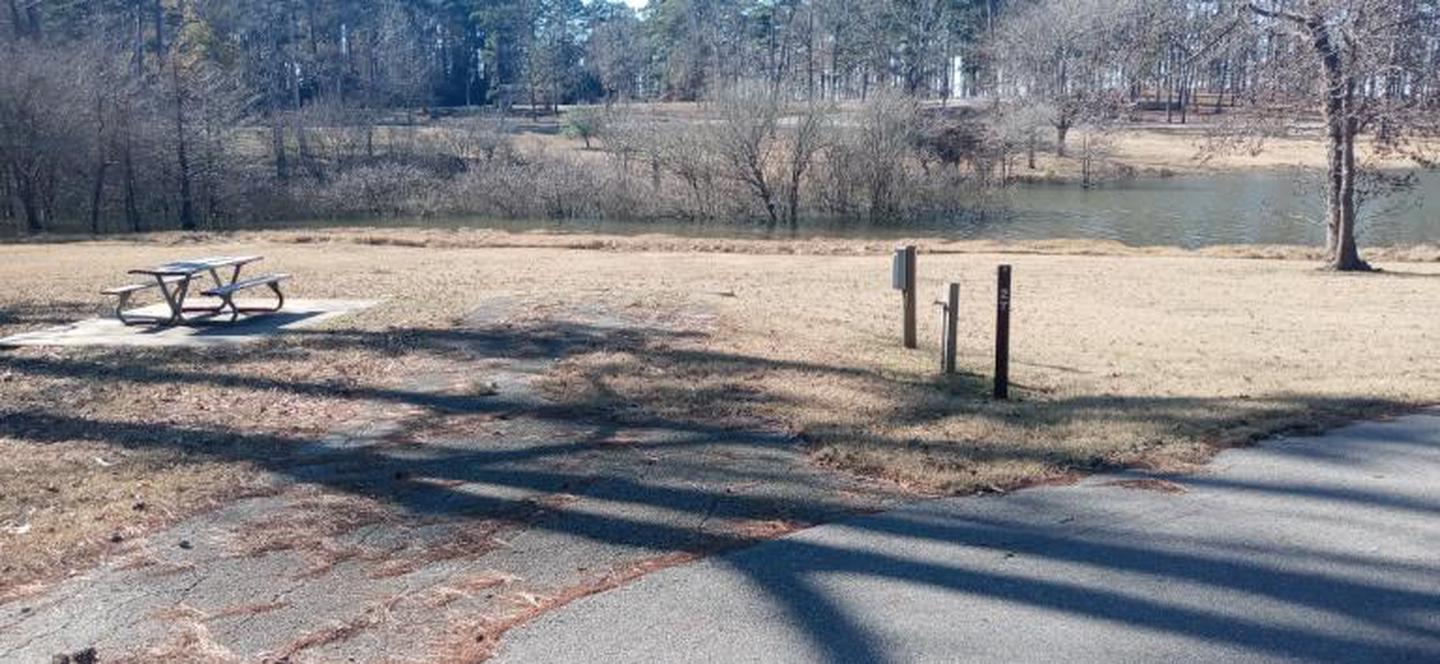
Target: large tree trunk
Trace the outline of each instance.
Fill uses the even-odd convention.
[[[1343,165],[1345,149],[1344,122],[1341,116],[1340,102],[1336,100],[1327,104],[1326,111],[1327,138],[1326,243],[1327,255],[1333,258],[1338,244],[1342,209],[1341,194],[1345,188],[1344,183],[1345,170]]]
[[[1328,141],[1327,250],[1330,268],[1341,271],[1362,271],[1371,269],[1359,256],[1355,235],[1356,227],[1356,212],[1355,189],[1356,185],[1355,142],[1359,127],[1354,112],[1356,81],[1345,72],[1345,65],[1338,46],[1334,42],[1325,23],[1317,21],[1310,25],[1314,46],[1321,57],[1326,77],[1325,119]]]
[[[1334,220],[1334,244],[1331,255],[1333,269],[1344,271],[1364,271],[1372,268],[1360,258],[1356,238],[1356,190],[1355,139],[1358,132],[1358,121],[1352,117],[1345,120],[1341,153],[1341,163],[1342,171],[1339,179],[1338,210],[1332,212]]]

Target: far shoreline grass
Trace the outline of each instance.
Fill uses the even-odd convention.
[[[640,230],[624,233],[543,228],[520,230],[486,227],[481,219],[472,226],[433,226],[422,223],[373,224],[361,221],[310,228],[171,230],[129,234],[42,233],[34,235],[0,238],[0,246],[95,244],[178,246],[220,243],[267,243],[301,245],[349,244],[367,246],[446,249],[546,249],[617,252],[659,252],[770,255],[883,255],[899,246],[916,244],[921,254],[967,254],[1083,256],[1158,256],[1324,262],[1326,254],[1321,246],[1300,244],[1219,244],[1193,248],[1161,244],[1130,244],[1119,241],[1087,238],[1017,239],[960,239],[922,233],[882,238],[853,238],[817,232],[790,237],[717,233],[692,235]],[[1361,246],[1362,257],[1375,263],[1440,263],[1440,242]]]
[[[125,268],[188,255],[254,252],[295,277],[295,297],[384,296],[385,304],[309,333],[225,351],[220,366],[195,353],[92,349],[0,349],[0,526],[31,525],[28,536],[0,533],[0,600],[32,581],[55,578],[135,537],[236,496],[266,492],[271,484],[247,457],[393,413],[397,406],[365,397],[436,366],[483,375],[484,366],[424,340],[449,334],[489,294],[513,295],[525,305],[511,332],[554,333],[575,308],[596,307],[677,321],[690,334],[621,336],[563,358],[544,380],[552,400],[581,411],[710,427],[761,428],[789,433],[821,465],[900,484],[921,495],[999,491],[1124,465],[1188,471],[1222,449],[1279,433],[1316,430],[1356,419],[1396,414],[1440,403],[1440,324],[1432,314],[1440,295],[1440,246],[1372,249],[1369,257],[1388,272],[1355,276],[1322,272],[1316,249],[1300,247],[1140,248],[1094,241],[964,242],[919,238],[922,299],[957,279],[964,290],[960,378],[938,378],[935,313],[922,310],[920,351],[898,347],[898,298],[889,288],[887,255],[898,241],[717,239],[424,229],[350,229],[157,234],[130,238],[0,245],[0,278],[13,286],[0,295],[0,335],[59,324],[99,312],[98,288],[124,278]],[[987,399],[995,265],[1015,266],[1015,401],[998,404]],[[158,422],[191,438],[175,446],[154,444],[143,432]],[[220,396],[235,406],[225,411],[200,407]]]

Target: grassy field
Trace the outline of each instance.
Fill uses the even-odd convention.
[[[273,478],[245,459],[414,407],[385,397],[411,375],[436,370],[484,372],[444,342],[485,297],[508,294],[527,304],[510,333],[545,335],[573,308],[591,306],[697,321],[692,332],[624,335],[564,357],[544,382],[553,399],[576,408],[710,425],[783,428],[807,443],[816,463],[895,482],[922,494],[1003,490],[1121,464],[1190,469],[1219,449],[1279,431],[1308,428],[1440,402],[1440,265],[1435,247],[1371,253],[1386,273],[1351,276],[1318,271],[1311,250],[1295,248],[1216,248],[1203,253],[1063,241],[1014,245],[919,241],[922,304],[953,279],[962,283],[961,377],[937,377],[938,313],[923,306],[919,352],[898,347],[898,294],[889,289],[888,243],[830,240],[782,242],[504,233],[478,231],[341,230],[200,236],[160,235],[129,241],[0,245],[0,334],[30,330],[94,315],[101,309],[97,289],[123,280],[123,269],[188,255],[255,252],[295,278],[294,297],[386,298],[378,307],[310,331],[222,351],[15,348],[0,351],[0,599],[88,565],[118,543],[229,499],[271,491]],[[1015,266],[1013,402],[988,400],[995,266]]]
[[[1100,132],[1088,132],[1092,140],[1104,145],[1098,152],[1102,173],[1118,167],[1131,170],[1139,176],[1186,175],[1292,169],[1322,169],[1326,167],[1325,140],[1318,125],[1297,129],[1285,136],[1271,136],[1261,140],[1232,138],[1229,147],[1219,149],[1228,134],[1219,127],[1214,116],[1193,116],[1187,124],[1165,123],[1163,113],[1147,113],[1136,122],[1115,124]],[[582,140],[564,136],[561,117],[549,116],[533,119],[518,117],[511,122],[517,147],[529,151],[567,154],[584,159],[600,159],[604,152],[586,149]],[[1075,129],[1067,141],[1069,155],[1058,158],[1052,150],[1039,151],[1035,170],[1027,169],[1022,157],[1015,173],[1019,177],[1046,180],[1077,180],[1082,169],[1079,155],[1087,130]],[[659,103],[619,108],[619,112],[676,123],[693,122],[702,115],[694,103]],[[409,135],[422,142],[445,143],[447,133],[464,124],[464,120],[449,119],[430,122],[414,128],[390,127],[390,140],[400,140]],[[857,104],[849,103],[838,106],[840,114],[856,112]],[[1413,167],[1403,160],[1393,159],[1386,163],[1395,167]],[[1361,145],[1362,161],[1371,152]],[[603,147],[603,137],[595,142],[595,148]],[[1043,138],[1048,141],[1054,138],[1047,133]]]

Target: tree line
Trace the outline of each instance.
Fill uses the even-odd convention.
[[[890,155],[922,180],[932,177],[928,163],[968,168],[969,182],[1004,180],[1018,154],[1032,168],[1037,149],[1068,154],[1072,130],[1084,129],[1077,156],[1088,170],[1095,130],[1142,116],[1186,123],[1197,113],[1222,119],[1215,148],[1243,146],[1252,138],[1312,123],[1322,126],[1329,145],[1332,246],[1348,256],[1354,207],[1368,186],[1354,145],[1362,135],[1391,152],[1424,161],[1440,105],[1440,0],[653,0],[637,11],[614,1],[550,0],[6,0],[0,21],[0,217],[33,232],[81,219],[95,232],[170,227],[195,228],[248,219],[321,213],[317,201],[344,199],[344,185],[372,187],[380,170],[449,180],[478,168],[533,168],[549,159],[505,147],[503,163],[491,159],[508,139],[489,118],[461,121],[440,141],[423,142],[393,127],[449,115],[455,107],[532,115],[575,103],[613,107],[649,101],[703,101],[712,130],[638,126],[643,113],[572,113],[570,125],[590,141],[584,124],[610,127],[600,144],[631,168],[640,160],[702,201],[721,191],[696,192],[698,167],[668,160],[659,137],[688,133],[737,176],[722,178],[759,202],[731,213],[778,222],[826,207],[803,191],[818,191],[858,127],[885,125],[865,113],[896,112],[905,149]],[[837,193],[849,214],[877,217],[916,207],[896,204],[879,177],[865,196]],[[932,110],[954,98],[982,99],[983,119]],[[647,201],[609,210],[613,214],[664,213]],[[687,216],[723,216],[712,204],[692,203]]]

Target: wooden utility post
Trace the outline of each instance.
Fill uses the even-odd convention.
[[[955,374],[957,370],[956,366],[960,293],[960,283],[949,283],[947,302],[942,303],[944,308],[944,329],[942,343],[942,362],[943,372],[948,375]]]
[[[916,322],[917,308],[916,281],[916,248],[911,244],[896,250],[892,266],[892,287],[902,291],[903,301],[903,343],[905,348],[913,349],[918,347]]]
[[[995,360],[994,397],[998,400],[1008,399],[1009,336],[1011,301],[1011,265],[1001,265],[998,270],[997,309]]]

